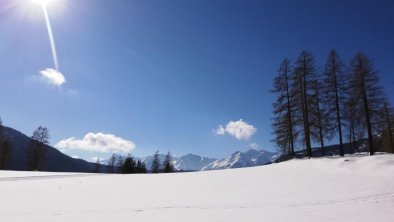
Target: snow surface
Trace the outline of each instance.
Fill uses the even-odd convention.
[[[0,221],[58,221],[62,222],[77,221],[158,221],[162,222],[171,221],[193,222],[210,221],[243,221],[247,222],[260,221],[317,221],[321,222],[330,221],[394,221],[394,155],[387,154],[374,156],[350,156],[343,158],[323,158],[307,160],[293,160],[281,163],[258,167],[189,173],[129,175],[74,174],[0,171]]]

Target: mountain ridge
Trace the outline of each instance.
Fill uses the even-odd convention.
[[[214,170],[234,168],[239,168],[257,166],[273,163],[278,154],[278,153],[274,152],[270,152],[265,150],[260,150],[250,149],[244,152],[238,151],[234,152],[233,154],[224,158],[217,160],[206,166],[201,170]]]

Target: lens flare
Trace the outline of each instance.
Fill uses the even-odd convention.
[[[46,22],[47,29],[50,41],[54,63],[56,70],[60,71],[59,70],[59,66],[58,61],[56,48],[51,25],[47,9],[45,4],[43,3],[42,2],[42,6]],[[34,0],[36,1],[47,2],[52,0]]]

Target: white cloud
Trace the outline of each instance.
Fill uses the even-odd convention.
[[[126,140],[111,134],[105,134],[100,132],[98,133],[88,133],[80,140],[73,137],[59,141],[59,142],[54,146],[60,150],[67,150],[72,149],[89,151],[94,152],[110,153],[123,152],[127,153],[132,151],[135,147],[135,145],[132,141]]]
[[[227,134],[232,136],[239,140],[248,140],[257,132],[257,128],[252,125],[248,124],[241,119],[237,121],[231,121],[224,127],[221,125],[214,131],[216,135],[223,135]]]
[[[226,131],[225,127],[224,129],[222,125],[219,125],[218,129],[215,131],[216,135],[225,135]]]
[[[259,147],[260,146],[256,143],[250,143],[249,146],[252,150],[253,149],[257,150]]]
[[[56,70],[55,69],[47,68],[47,69],[40,71],[41,77],[43,79],[51,84],[53,84],[59,86],[60,86],[66,82],[66,80],[63,74]]]
[[[72,158],[77,159],[79,159],[79,156],[75,155],[73,155]]]

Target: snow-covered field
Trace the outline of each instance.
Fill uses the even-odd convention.
[[[379,155],[375,156],[349,156],[345,158],[329,158],[306,160],[294,160],[282,163],[259,167],[204,172],[148,175],[111,175],[11,172],[0,172],[0,221],[58,221],[62,222],[77,221],[161,221],[203,222],[210,221],[240,221],[245,222],[260,221],[347,221],[394,221],[394,155]]]

